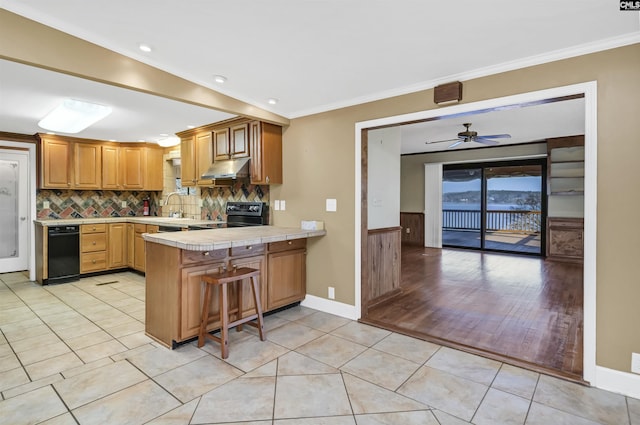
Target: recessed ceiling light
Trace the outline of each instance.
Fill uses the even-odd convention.
[[[42,128],[56,132],[71,133],[77,133],[109,115],[112,111],[112,107],[87,102],[70,99],[66,99],[41,120],[38,124]]]
[[[278,99],[273,98],[269,98],[268,101],[269,104],[274,105],[278,103]]]
[[[139,45],[139,49],[142,51],[146,53],[148,53],[152,51],[152,47],[147,44],[142,43],[140,44]]]
[[[115,142],[118,140],[114,139],[109,139],[110,142]]]
[[[216,83],[223,84],[227,81],[227,78],[221,75],[214,75],[214,80]]]
[[[181,139],[176,136],[170,136],[172,137],[167,137],[162,139],[158,139],[156,142],[159,146],[164,147],[171,147],[180,144],[180,140]]]
[[[189,129],[192,129],[196,127],[193,125],[187,125],[188,130]]]
[[[142,139],[138,139],[138,142],[145,143],[146,143],[146,140]]]
[[[160,136],[162,137],[166,137],[170,135],[166,133],[165,133],[161,133]]]

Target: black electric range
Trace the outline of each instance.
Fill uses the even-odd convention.
[[[268,204],[261,202],[239,202],[231,201],[227,203],[225,210],[227,217],[226,223],[218,223],[190,225],[188,230],[200,230],[206,229],[229,228],[268,225]]]

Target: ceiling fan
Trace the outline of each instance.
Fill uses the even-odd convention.
[[[470,130],[471,123],[464,123],[463,126],[465,126],[466,130],[459,133],[457,138],[430,142],[430,141],[424,142],[427,144],[447,142],[455,142],[447,148],[453,148],[463,143],[471,142],[475,142],[487,145],[496,145],[500,142],[492,139],[507,138],[511,138],[511,134],[480,135],[475,131]]]

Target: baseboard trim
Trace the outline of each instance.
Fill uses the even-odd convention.
[[[633,398],[640,399],[640,376],[632,373],[619,371],[599,366],[596,366],[596,377],[594,385],[598,388],[627,396]]]
[[[331,314],[354,320],[358,320],[359,318],[355,306],[319,297],[307,294],[305,298],[301,303],[302,306],[307,307]]]

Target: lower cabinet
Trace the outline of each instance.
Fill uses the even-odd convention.
[[[107,224],[89,224],[80,226],[80,274],[102,271],[107,269]]]
[[[127,258],[127,267],[134,268],[135,241],[135,225],[132,223],[126,223],[127,232],[126,230]]]
[[[133,255],[133,268],[138,271],[145,272],[146,267],[145,260],[145,242],[141,235],[144,233],[158,233],[158,226],[152,225],[140,224],[136,223],[134,226]]]
[[[110,269],[114,269],[127,267],[127,223],[110,223],[108,226],[108,243],[107,256],[108,262],[107,267]]]
[[[584,220],[580,218],[548,217],[547,222],[547,259],[559,261],[578,262],[582,262],[584,254]]]
[[[268,244],[267,265],[268,274],[267,305],[266,309],[269,310],[284,306],[303,299],[306,293],[306,239],[295,240],[272,243]]]
[[[227,268],[251,267],[262,271],[258,279],[262,308],[264,312],[303,300],[306,294],[306,239],[298,240],[209,251],[187,251],[164,245],[147,242],[146,247],[147,270],[146,275],[146,298],[147,306],[145,328],[146,334],[167,346],[171,347],[180,342],[196,337],[199,330],[202,307],[202,301],[205,289],[201,279],[204,274],[215,273]],[[212,330],[219,328],[219,288],[213,288],[209,309],[207,329]],[[253,314],[255,310],[250,281],[246,280],[242,285],[242,305],[243,315]],[[238,284],[229,287],[229,308],[232,313],[231,320],[235,320],[234,316],[237,309],[237,296]]]

